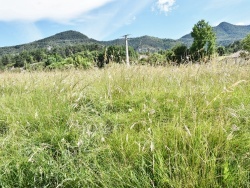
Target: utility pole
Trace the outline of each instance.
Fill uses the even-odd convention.
[[[122,36],[125,37],[126,53],[126,63],[129,67],[130,63],[129,65],[129,59],[128,46],[128,38],[129,34]]]

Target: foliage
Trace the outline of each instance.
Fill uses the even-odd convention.
[[[76,54],[78,55],[75,55],[73,59],[73,63],[75,67],[80,67],[86,69],[90,67],[91,67],[92,63],[92,59],[88,57],[85,57],[80,54]]]
[[[86,69],[96,65],[101,67],[110,62],[121,63],[125,61],[126,52],[124,46],[110,46],[106,48],[101,47],[97,45],[77,45],[75,46],[68,46],[64,48],[62,47],[55,47],[48,50],[44,49],[37,49],[29,51],[25,51],[21,53],[14,55],[5,55],[0,58],[0,63],[3,66],[13,64],[14,67],[23,67],[27,68],[27,65],[35,64],[43,62],[44,64],[44,68],[47,67],[50,69],[63,68],[64,65],[66,68],[74,66],[76,68],[82,68]],[[137,61],[138,55],[132,47],[129,47],[130,62]]]
[[[137,52],[142,53],[150,52],[152,53],[156,52],[160,50],[164,50],[172,48],[175,44],[176,46],[177,41],[172,39],[161,39],[156,37],[148,36],[141,36],[143,37],[129,38],[128,42],[130,46],[136,50]],[[116,39],[116,40],[104,42],[105,45],[110,46],[124,46],[124,39]]]
[[[126,56],[126,50],[125,46],[109,46],[106,51],[106,54],[108,63],[110,62],[121,63],[125,62]],[[130,61],[131,61],[138,58],[137,54],[133,48],[129,46],[128,50],[129,54]]]
[[[248,36],[242,41],[243,50],[244,49],[249,52],[250,52],[250,34],[246,35]]]
[[[90,45],[98,51],[104,46],[112,46],[116,45],[123,46],[124,44],[124,39],[118,39],[110,41],[98,41],[87,37],[87,36],[76,31],[65,31],[41,40],[36,41],[26,44],[14,46],[0,48],[0,56],[8,54],[17,54],[23,51],[28,51],[40,49],[48,49],[49,47],[56,48],[67,48],[65,55],[67,56],[71,55],[72,51],[71,47],[85,45]],[[156,52],[160,50],[166,50],[172,48],[180,42],[184,44],[189,47],[191,46],[193,40],[190,34],[184,36],[177,40],[169,39],[163,39],[155,37],[149,36],[145,36],[133,38],[129,38],[129,46],[133,47],[136,51],[141,53],[150,52]],[[217,44],[223,46],[227,46],[235,41],[243,39],[250,31],[250,26],[240,26],[234,25],[224,22],[213,28],[216,34],[217,38]]]
[[[165,56],[161,54],[157,53],[154,53],[150,55],[148,59],[149,64],[152,66],[154,66],[165,65],[167,61],[166,60]]]
[[[242,39],[246,37],[246,36],[250,31],[250,25],[246,26],[239,25],[235,25],[225,22],[223,22],[218,25],[218,26],[214,28],[215,33],[218,40],[219,45],[223,46],[227,46],[236,41],[242,40]]]
[[[38,50],[31,51],[31,55],[32,55],[35,62],[41,62],[42,61],[47,57],[46,52],[44,49],[36,49]]]
[[[249,52],[247,51],[241,51],[240,53],[240,57],[246,60],[249,60],[250,58]]]
[[[164,54],[165,55],[165,59],[168,63],[172,63],[174,62],[178,64],[185,63],[183,62],[189,61],[189,49],[184,44],[180,44],[180,43],[178,44],[171,49],[170,50],[166,50]]]
[[[44,70],[46,66],[44,62],[36,62],[38,63],[27,64],[26,63],[24,68],[25,70],[34,71],[43,71]]]
[[[234,53],[238,51],[242,50],[243,46],[242,48],[242,42],[240,41],[236,41],[231,44],[227,46],[226,47],[226,53],[231,54],[229,53]]]
[[[3,55],[1,58],[1,64],[4,66],[11,63],[11,56],[9,55]]]
[[[4,55],[5,54],[17,54],[22,52],[23,51],[42,50],[46,50],[52,48],[52,50],[55,49],[65,48],[69,49],[77,47],[86,46],[91,46],[92,48],[99,49],[103,44],[93,39],[88,38],[87,36],[75,31],[65,31],[67,32],[62,32],[52,36],[36,41],[26,44],[14,46],[0,48],[0,56]]]
[[[106,48],[101,52],[95,55],[95,60],[97,64],[98,67],[103,67],[106,65],[104,64],[115,63],[124,63],[126,58],[126,51],[125,46],[121,46],[113,45],[115,46],[110,46]],[[129,49],[129,55],[130,63],[137,60],[138,59],[138,55],[133,48],[129,46],[128,51]]]
[[[163,51],[162,50],[156,53],[147,53],[147,55],[142,55],[143,58],[140,59],[140,64],[148,64],[152,66],[165,66],[168,64],[172,64],[172,63],[176,64],[180,64],[189,61],[188,48],[183,44],[179,44],[169,50]]]
[[[250,34],[250,25],[247,26],[235,25],[230,24],[230,23],[223,22],[218,25],[219,26],[213,27],[213,31],[215,32],[216,36],[216,42],[218,46],[227,46],[235,42],[235,41],[239,41],[246,37],[249,32]],[[193,40],[191,34],[187,34],[179,39],[179,41],[183,43],[188,46],[188,47],[192,45]]]
[[[250,66],[224,65],[217,63],[208,65],[188,65],[176,67],[160,67],[134,66],[128,67],[120,65],[114,65],[104,70],[92,69],[85,71],[78,70],[43,72],[36,72],[14,73],[4,72],[0,74],[0,141],[1,145],[0,156],[0,187],[181,187],[185,188],[194,187],[248,187],[250,183],[249,175],[250,171],[250,160],[249,156],[250,140],[250,108],[249,103],[250,81]]]
[[[178,65],[179,64],[183,62],[187,59],[188,55],[188,50],[187,46],[186,46],[183,44],[179,44],[175,46],[172,50],[174,53],[174,57],[173,61],[177,61]]]
[[[171,48],[170,50],[166,50],[165,54],[167,62],[169,63],[173,61],[175,60],[173,60],[175,55],[175,54],[173,50]]]
[[[105,65],[109,63],[107,57],[106,49],[104,50],[98,54],[97,58],[96,59],[97,65],[99,68],[103,68]]]
[[[206,56],[211,57],[211,55],[213,55],[215,51],[215,34],[212,27],[204,20],[200,20],[197,24],[195,24],[191,33],[191,37],[192,36],[194,40],[192,45],[190,49],[191,53],[192,53],[195,60],[198,60]]]
[[[107,49],[106,53],[108,64],[109,62],[113,62],[120,63],[125,62],[126,56],[126,51],[125,47],[121,46],[109,46]]]
[[[48,66],[52,64],[57,62],[55,57],[51,56],[52,57],[48,57],[45,63],[45,66]]]
[[[226,48],[224,46],[221,46],[217,47],[217,52],[219,56],[223,56],[226,52]]]

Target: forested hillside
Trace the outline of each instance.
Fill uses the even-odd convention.
[[[43,39],[26,44],[8,47],[4,47],[0,48],[0,56],[6,54],[12,54],[19,53],[23,51],[28,51],[38,49],[46,49],[52,47],[62,47],[78,45],[99,44],[101,43],[93,39],[88,38],[87,36],[79,32],[75,31],[65,31]]]
[[[79,32],[75,31],[65,31],[43,39],[26,44],[8,47],[4,47],[0,48],[0,56],[7,54],[14,54],[19,53],[23,51],[27,51],[37,49],[52,47],[62,47],[78,45],[83,45],[94,44],[103,46],[120,45],[124,45],[124,39],[122,38],[109,41],[98,41],[94,39],[89,38],[85,35]],[[189,33],[178,40],[168,39],[163,39],[151,36],[134,37],[132,35],[129,40],[129,45],[134,48],[138,52],[154,52],[156,51],[170,49],[177,45],[177,44],[182,43],[187,46],[191,46],[193,39]],[[216,41],[218,46],[226,46],[231,44],[236,41],[242,40],[250,31],[250,26],[243,26],[233,25],[229,23],[223,22],[217,26],[213,28],[216,35]]]
[[[130,38],[129,41],[129,45],[139,52],[148,52],[148,51],[152,52],[161,50],[165,49],[169,49],[176,45],[178,42],[178,41],[171,39],[163,39],[155,37],[149,36],[141,36],[143,37]],[[124,39],[117,39],[115,40],[103,42],[102,43],[109,46],[110,45],[124,45]]]
[[[216,35],[216,40],[218,45],[226,46],[231,44],[235,42],[236,41],[242,40],[244,38],[250,33],[250,25],[247,26],[235,25],[225,22],[223,22],[218,25],[219,26],[213,27],[213,28]],[[191,36],[191,34],[187,34],[178,40],[185,44],[189,46],[192,44],[193,40]]]

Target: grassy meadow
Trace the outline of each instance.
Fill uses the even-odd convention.
[[[250,187],[250,66],[226,65],[213,63],[204,65],[183,65],[176,67],[123,66],[119,65],[113,65],[105,69],[77,70],[42,72],[26,72],[18,73],[4,72],[0,73],[0,187],[120,187],[171,187],[175,188],[208,187]]]

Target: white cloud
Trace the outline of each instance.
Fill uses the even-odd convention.
[[[177,0],[158,0],[156,3],[156,7],[162,12],[168,13],[169,12],[173,9],[172,8],[174,5],[176,1]]]
[[[12,0],[0,0],[0,21],[25,21],[34,22],[39,20],[46,19],[52,20],[58,22],[67,22],[71,20],[76,18],[82,14],[100,7],[110,2],[115,1],[113,0],[69,0]]]

